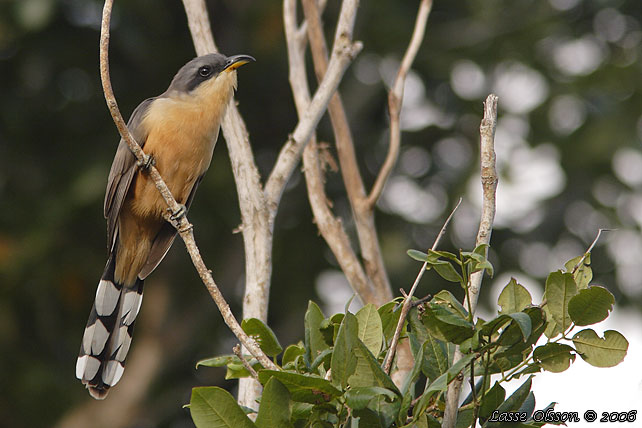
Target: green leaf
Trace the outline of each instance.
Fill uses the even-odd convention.
[[[429,334],[427,329],[421,321],[417,307],[411,307],[407,317],[408,327],[409,325],[408,336],[412,354],[417,354],[419,348],[423,346],[423,344],[428,338]]]
[[[568,304],[571,298],[577,294],[578,290],[574,280],[570,273],[564,273],[557,271],[550,274],[547,278],[545,292],[546,305],[553,319],[559,326],[563,332],[567,330],[572,321],[568,313]]]
[[[534,348],[533,357],[540,365],[544,369],[551,372],[557,373],[565,371],[575,359],[574,349],[568,345],[556,343],[547,343],[547,344]]]
[[[509,346],[514,344],[522,338],[525,342],[531,334],[532,326],[531,318],[526,312],[515,312],[517,313],[504,314],[499,316],[494,319],[487,322],[481,329],[481,333],[486,336],[491,336],[508,322],[512,322],[504,330],[498,340],[501,345]]]
[[[562,333],[562,329],[554,320],[551,312],[547,304],[542,308],[547,320],[547,325],[544,333],[548,338],[552,338],[556,337]]]
[[[452,365],[448,370],[432,382],[427,385],[425,389],[413,411],[414,416],[422,414],[425,410],[430,399],[434,394],[442,392],[446,390],[450,382],[475,358],[475,354],[468,354],[463,356],[461,360]]]
[[[622,334],[613,330],[608,330],[604,332],[604,338],[600,338],[593,329],[585,329],[574,335],[572,339],[576,349],[580,354],[583,360],[596,367],[611,367],[616,365],[623,361],[628,349],[628,342]]]
[[[439,260],[434,262],[428,262],[440,276],[447,281],[452,282],[461,283],[462,279],[461,275],[456,271],[452,264],[446,261]]]
[[[493,335],[501,328],[506,326],[512,319],[505,314],[504,314],[486,322],[482,327],[481,331],[483,335],[489,337]]]
[[[471,252],[461,252],[461,255],[467,259],[465,262],[470,265],[470,273],[474,273],[486,269],[491,278],[494,274],[494,269],[492,265],[487,258],[487,252],[488,244],[482,244],[477,247]]]
[[[456,421],[455,428],[468,428],[471,426],[473,417],[473,408],[460,408],[458,411]]]
[[[292,421],[296,421],[302,419],[307,420],[311,418],[312,412],[318,407],[312,404],[301,402],[292,402]]]
[[[371,428],[378,427],[391,427],[398,416],[401,404],[399,400],[388,401],[387,397],[383,395],[376,395],[369,403],[367,408],[362,410],[355,410],[352,415],[359,418],[359,426]]]
[[[442,290],[435,294],[432,300],[433,302],[437,303],[440,301],[447,302],[448,306],[456,310],[460,314],[462,318],[467,319],[468,315],[468,312],[455,296],[448,290]]]
[[[500,314],[506,314],[520,312],[532,303],[532,298],[529,292],[512,277],[510,281],[503,289],[498,299],[498,305],[501,307]]]
[[[391,401],[397,398],[395,393],[385,388],[373,386],[368,387],[358,387],[352,388],[345,393],[346,404],[352,409],[359,410],[365,409],[373,398],[381,395],[386,397]]]
[[[527,396],[523,403],[518,410],[518,413],[526,413],[530,419],[535,409],[536,402],[534,394],[531,390]]]
[[[256,425],[250,420],[231,394],[219,387],[198,387],[192,389],[190,404],[190,414],[197,428],[225,427],[232,428],[256,428]]]
[[[314,361],[310,365],[310,370],[315,370],[323,363],[326,370],[331,367],[330,366],[333,349],[329,348],[320,353]]]
[[[424,262],[428,261],[428,254],[425,253],[417,250],[411,249],[407,251],[408,256],[409,256],[415,260],[422,262]]]
[[[424,344],[422,368],[422,371],[431,382],[448,370],[448,355],[444,342],[435,338],[431,335],[428,335],[428,337]]]
[[[428,251],[428,262],[432,262],[436,261],[441,258],[448,259],[452,261],[461,266],[461,262],[456,254],[445,251],[437,251],[430,249]]]
[[[260,405],[257,417],[255,423],[259,428],[267,428],[278,427],[293,428],[290,418],[291,414],[290,399],[290,395],[288,389],[273,376],[267,382],[262,393]]]
[[[305,339],[305,349],[307,358],[309,362],[314,361],[317,356],[324,350],[328,348],[328,346],[321,331],[320,327],[325,318],[321,310],[317,304],[309,300],[307,310],[304,317]]]
[[[323,320],[319,327],[326,345],[333,346],[340,326],[342,321],[343,321],[344,315],[343,313],[337,313],[330,317]]]
[[[196,363],[196,369],[200,366],[215,367],[221,367],[231,363],[236,363],[241,364],[240,359],[235,355],[223,355],[201,360]]]
[[[573,275],[576,284],[579,289],[583,289],[587,288],[589,284],[593,277],[592,269],[590,267],[590,255],[589,253],[582,263],[578,268]],[[583,257],[583,255],[574,258],[570,260],[565,264],[565,268],[567,272],[572,272],[575,267]]]
[[[351,387],[374,386],[383,387],[391,390],[400,395],[401,394],[396,386],[389,376],[383,370],[379,362],[362,342],[358,338],[353,350],[358,359],[358,362],[353,375],[349,377],[348,382]],[[334,370],[333,375],[334,378]]]
[[[283,366],[290,363],[294,363],[296,359],[300,356],[305,355],[306,349],[302,346],[298,344],[293,344],[288,346],[285,350],[283,354],[282,361]]]
[[[526,399],[529,395],[532,383],[532,376],[530,376],[517,390],[497,408],[497,411],[501,413],[506,412],[514,412],[519,410]],[[504,426],[505,422],[487,422],[484,426],[484,428],[500,428]]]
[[[228,363],[225,378],[226,380],[243,378],[251,376],[249,372],[245,367],[239,360],[238,363]],[[256,370],[262,368],[262,367],[255,358],[251,358],[249,362],[252,367]]]
[[[512,318],[519,328],[522,334],[524,341],[526,341],[530,335],[532,330],[531,319],[527,313],[520,312],[512,313],[507,315]]]
[[[358,337],[368,348],[374,355],[378,355],[382,348],[383,336],[383,329],[381,319],[377,310],[373,304],[367,304],[356,313],[356,317],[358,322]]]
[[[484,421],[490,417],[492,413],[505,399],[505,389],[496,381],[492,388],[488,390],[481,401],[479,412],[479,417]]]
[[[270,357],[274,357],[280,354],[283,350],[273,331],[259,319],[253,318],[244,319],[241,324],[242,329],[255,340],[262,350]]]
[[[597,323],[607,318],[615,302],[614,296],[605,288],[598,286],[593,286],[583,289],[581,289],[577,295],[570,299],[568,307],[569,315],[575,324],[579,326],[584,326]]]
[[[422,321],[432,335],[437,338],[446,342],[451,342],[459,344],[472,336],[474,332],[474,326],[469,322],[461,317],[459,313],[454,310],[442,305],[430,302],[426,307]]]
[[[341,395],[341,391],[334,387],[330,381],[326,380],[319,376],[302,374],[284,371],[262,370],[258,372],[260,384],[266,385],[269,380],[273,377],[283,384],[289,390],[292,401],[316,404],[321,404],[329,401]]]
[[[385,339],[389,342],[393,336],[400,317],[401,311],[401,305],[395,301],[391,301],[379,307],[378,312],[380,316],[382,323],[383,332]]]
[[[348,379],[354,372],[357,365],[357,358],[354,349],[359,341],[358,336],[358,325],[356,317],[350,313],[346,313],[340,326],[335,342],[334,350],[331,361],[332,379],[332,383],[345,389],[348,383]]]

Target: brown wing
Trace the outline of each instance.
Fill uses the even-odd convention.
[[[117,232],[118,216],[134,176],[138,168],[136,165],[136,159],[125,142],[121,139],[111,167],[107,185],[104,203],[104,215],[107,220],[107,246],[109,251],[112,250],[116,240]],[[137,142],[143,147],[147,138],[147,134],[141,125],[142,120],[151,103],[155,98],[149,98],[142,102],[134,111],[128,123],[128,128]]]
[[[176,236],[177,231],[170,223],[165,222],[161,228],[154,241],[147,260],[138,276],[143,281],[161,262],[169,250]],[[203,177],[201,175],[196,181],[192,188],[185,204],[186,210],[188,210],[192,202],[198,186]]]

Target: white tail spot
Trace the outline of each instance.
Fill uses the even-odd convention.
[[[117,304],[120,292],[111,281],[101,280],[97,288],[95,304],[97,314],[101,316],[106,316],[112,314]]]
[[[142,294],[140,294],[136,291],[132,290],[127,290],[124,295],[122,313],[122,323],[127,326],[131,325],[134,321],[138,313],[141,306],[142,300]]]
[[[110,360],[106,365],[102,373],[102,381],[109,385],[114,386],[119,381],[124,371],[123,365],[119,362],[114,360]]]
[[[97,358],[87,355],[78,358],[76,366],[76,375],[78,379],[85,380],[89,381],[94,378],[100,366],[100,362]]]
[[[78,358],[77,360],[76,367],[76,376],[78,379],[82,379],[87,363],[87,359],[90,357],[87,355],[82,355],[84,356]]]
[[[97,319],[94,325],[93,336],[91,343],[91,355],[99,355],[103,350],[107,341],[109,336],[109,332],[103,324],[101,320]]]
[[[119,330],[117,340],[116,342],[120,347],[115,357],[117,361],[123,362],[125,359],[129,350],[132,339],[129,334],[127,326],[122,326]]]

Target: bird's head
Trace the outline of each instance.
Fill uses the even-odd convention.
[[[173,95],[177,93],[178,95],[205,97],[207,98],[219,96],[224,97],[231,96],[231,91],[236,88],[236,69],[241,66],[255,60],[252,56],[246,55],[236,55],[228,57],[218,53],[214,53],[196,57],[190,61],[180,69],[172,81],[166,93]]]

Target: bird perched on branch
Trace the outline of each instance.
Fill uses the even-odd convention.
[[[95,299],[84,333],[76,366],[76,375],[87,387],[91,396],[97,399],[105,399],[109,389],[119,381],[123,373],[125,359],[130,347],[134,323],[142,302],[143,281],[160,263],[171,246],[177,231],[164,219],[167,215],[168,206],[145,171],[146,166],[138,163],[126,143],[121,139],[110,171],[104,203],[104,213],[107,223],[109,259],[97,288]],[[237,86],[236,68],[255,59],[247,55],[226,56],[219,54],[210,54],[194,58],[180,69],[165,92],[159,96],[145,100],[135,109],[128,123],[130,132],[157,168],[177,202],[185,207],[183,212],[189,208],[199,183],[209,166],[223,116]]]

